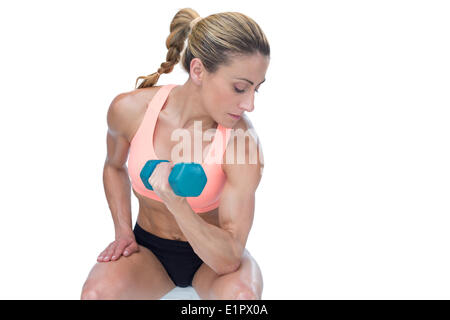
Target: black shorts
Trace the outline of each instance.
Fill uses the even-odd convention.
[[[194,251],[189,242],[185,241],[174,240],[161,238],[143,229],[136,223],[133,231],[138,244],[147,248],[152,251],[159,260],[176,286],[183,287],[191,286],[194,275],[203,262]]]

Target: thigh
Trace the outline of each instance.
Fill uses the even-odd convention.
[[[139,245],[139,251],[134,253],[128,257],[122,256],[116,261],[102,262],[97,262],[90,272],[82,290],[82,299],[159,299],[175,287],[161,263],[151,251],[143,246]]]
[[[195,275],[192,284],[201,299],[235,299],[240,296],[253,296],[257,299],[261,299],[263,287],[263,280],[261,271],[255,259],[251,255],[245,248],[240,267],[236,271],[223,275],[219,275],[215,272],[207,265],[203,263]]]

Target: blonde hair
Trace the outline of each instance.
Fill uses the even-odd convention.
[[[225,12],[214,14],[201,18],[197,12],[190,8],[183,8],[176,13],[170,25],[170,33],[166,40],[166,46],[168,50],[166,57],[166,61],[162,63],[155,73],[145,76],[139,76],[136,80],[135,89],[139,79],[144,79],[137,88],[151,87],[156,84],[161,74],[171,72],[181,58],[183,68],[190,74],[190,63],[193,58],[199,58],[208,72],[213,73],[222,65],[228,65],[232,57],[258,53],[270,57],[270,47],[267,38],[257,23],[249,17],[239,12]],[[185,50],[183,51],[186,39],[188,40]]]

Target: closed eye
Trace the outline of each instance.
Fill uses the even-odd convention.
[[[240,90],[235,87],[236,88],[234,88],[236,92],[241,93],[245,92],[245,90]],[[259,92],[256,88],[255,91],[255,92]]]

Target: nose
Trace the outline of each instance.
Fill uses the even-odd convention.
[[[254,95],[251,95],[251,96],[240,104],[240,108],[248,112],[252,112],[254,109]]]

